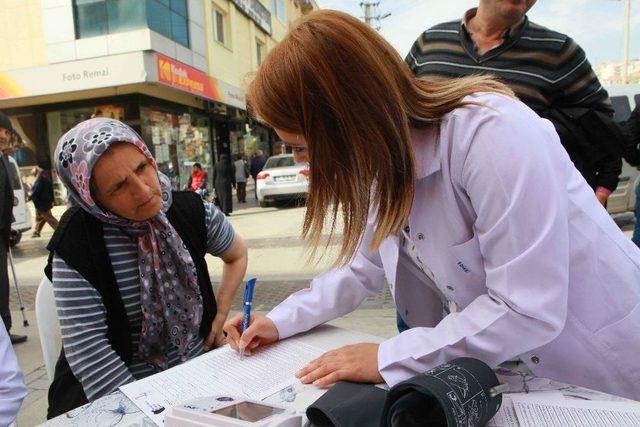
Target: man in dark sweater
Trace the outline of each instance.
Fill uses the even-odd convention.
[[[525,14],[534,4],[536,0],[480,0],[478,7],[466,12],[463,19],[437,25],[425,31],[416,41],[406,59],[415,75],[450,78],[475,74],[491,74],[511,87],[520,99],[540,115],[549,118],[558,126],[551,116],[560,110],[580,108],[597,111],[610,115],[613,111],[608,95],[598,80],[586,58],[584,51],[570,37],[530,22]],[[570,150],[563,139],[563,144],[579,169],[593,188],[599,201],[604,204],[617,185],[622,164],[620,155],[614,149],[596,147],[597,155],[589,154],[594,160],[575,157],[575,150]],[[603,144],[613,144],[612,140]]]

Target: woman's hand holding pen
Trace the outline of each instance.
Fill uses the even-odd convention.
[[[349,381],[375,383],[385,382],[378,370],[377,354],[379,345],[371,343],[362,343],[342,347],[328,352],[311,362],[295,375],[304,383],[312,383],[319,387],[326,387],[338,381]],[[278,330],[272,320],[264,316],[250,316],[250,327],[241,335],[243,313],[238,313],[224,325],[224,330],[227,334],[227,338],[230,346],[237,351],[244,346],[244,354],[248,355],[259,346],[266,345],[276,342],[279,338]]]
[[[239,350],[242,346],[245,355],[250,355],[254,349],[262,345],[267,345],[278,341],[279,337],[279,333],[275,325],[272,320],[264,316],[250,316],[250,327],[241,334],[243,313],[238,313],[224,325],[224,330],[227,334],[228,343],[235,350]]]

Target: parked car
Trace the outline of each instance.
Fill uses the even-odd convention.
[[[616,189],[610,196],[607,203],[607,209],[610,214],[617,214],[629,211],[634,211],[636,203],[635,189],[640,179],[640,171],[635,167],[630,166],[626,161],[623,161],[623,166],[618,185]],[[628,84],[624,85],[614,85],[606,88],[608,92],[615,111],[614,120],[618,122],[626,121],[629,117],[636,105],[640,105],[640,84]]]
[[[27,195],[20,179],[19,169],[16,161],[12,156],[7,156],[10,166],[9,171],[9,175],[14,194],[13,205],[13,214],[16,221],[11,224],[10,245],[13,246],[17,245],[21,241],[22,233],[32,228],[32,218],[31,211],[27,203]]]
[[[280,200],[302,199],[306,199],[308,192],[308,176],[309,172],[308,165],[296,163],[291,153],[269,157],[262,170],[257,176],[256,183],[258,201],[261,207],[266,207],[272,202]]]

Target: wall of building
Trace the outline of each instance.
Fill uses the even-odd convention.
[[[34,67],[46,64],[46,47],[42,23],[42,15],[41,0],[0,0],[0,39],[3,51],[0,55],[0,71]]]
[[[245,88],[251,73],[258,69],[257,44],[258,39],[265,47],[265,54],[279,42],[285,35],[291,23],[303,15],[301,8],[296,0],[285,0],[286,16],[283,22],[275,15],[273,2],[278,0],[262,0],[261,4],[271,12],[271,21],[272,31],[271,35],[266,33],[250,19],[245,15],[229,0],[205,0],[204,9],[209,73],[215,77],[236,86]],[[214,35],[214,10],[221,12],[225,17],[225,43],[223,44],[217,41]]]
[[[147,28],[124,32],[80,39],[76,39],[72,0],[0,0],[0,36],[3,46],[11,46],[11,55],[0,55],[0,70],[35,67],[43,65],[118,54],[136,51],[154,50],[203,71],[207,71],[204,12],[204,0],[188,0],[189,30],[190,48],[183,46],[162,35]]]

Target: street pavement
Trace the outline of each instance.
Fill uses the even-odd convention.
[[[295,291],[305,288],[313,277],[331,267],[338,248],[336,244],[339,239],[327,240],[327,252],[322,259],[309,260],[309,249],[300,237],[304,215],[304,207],[296,204],[283,204],[267,208],[260,208],[254,198],[252,188],[248,188],[248,201],[244,204],[234,204],[234,211],[228,219],[237,233],[245,240],[249,249],[249,263],[246,277],[258,277],[254,295],[255,313],[264,314]],[[27,231],[18,245],[12,250],[19,286],[20,294],[29,326],[23,326],[19,300],[13,282],[10,299],[14,325],[12,333],[29,335],[28,342],[14,346],[29,392],[17,420],[18,426],[33,426],[45,421],[47,404],[46,395],[49,383],[43,363],[34,308],[35,294],[42,277],[48,254],[46,247],[53,231],[46,225],[41,238],[30,238],[31,232]],[[394,304],[388,289],[385,285],[379,294],[364,301],[359,310],[330,323],[384,337],[391,337],[395,331],[395,313]],[[207,261],[213,284],[216,290],[220,279],[222,263],[218,258],[207,256]],[[242,290],[240,289],[233,303],[232,313],[241,309]],[[56,207],[53,212],[58,219],[64,212],[64,207]]]

